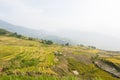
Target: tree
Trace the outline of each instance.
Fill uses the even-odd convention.
[[[96,47],[94,46],[88,46],[89,48],[96,49]]]
[[[50,40],[48,40],[47,39],[46,44],[50,45],[54,43]]]
[[[53,44],[53,41],[49,40],[42,40],[42,43],[50,45]]]
[[[29,37],[28,40],[34,40],[34,38]]]
[[[16,35],[17,38],[21,38],[23,36],[21,35]]]
[[[69,43],[66,43],[65,46],[69,46]]]
[[[2,29],[0,29],[0,35],[9,35],[11,33],[9,31]]]

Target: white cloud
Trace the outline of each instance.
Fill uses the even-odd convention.
[[[119,33],[120,27],[120,10],[119,12],[120,4],[119,6],[120,1],[118,0],[78,0],[62,0],[58,1],[54,0],[48,1],[50,0],[41,1],[43,0],[33,0],[33,1],[34,3],[31,2],[32,0],[0,0],[0,7],[4,7],[2,8],[4,9],[0,8],[0,18],[2,19],[10,22],[17,25],[21,25],[26,26],[31,28],[40,29],[52,30],[67,29],[73,29],[89,31],[93,31],[111,35],[118,36],[118,33],[120,36],[120,31]]]

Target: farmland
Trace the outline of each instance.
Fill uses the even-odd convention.
[[[42,41],[40,40],[34,39],[36,40],[29,40],[25,38],[25,39],[13,37],[11,36],[1,35],[0,38],[0,80],[120,80],[117,78],[112,76],[112,75],[105,71],[99,68],[93,64],[93,61],[97,59],[103,59],[109,61],[114,64],[119,65],[119,59],[114,57],[108,56],[109,53],[105,52],[105,54],[103,55],[99,49],[93,49],[86,46],[68,46],[57,44],[52,44],[50,45],[42,43]],[[97,54],[100,53],[100,54],[98,57]],[[106,54],[107,57],[105,57]]]

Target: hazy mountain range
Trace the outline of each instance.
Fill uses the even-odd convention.
[[[96,32],[76,31],[78,30],[61,30],[54,32],[48,32],[44,30],[37,30],[31,29],[24,27],[18,26],[4,21],[0,20],[0,28],[6,29],[6,30],[19,33],[20,34],[36,38],[45,39],[47,39],[55,41],[55,42],[64,44],[64,43],[68,42],[74,44],[72,43],[78,44],[93,45],[97,47],[97,48],[109,50],[116,50],[120,51],[120,39],[118,38],[106,35],[97,33]]]
[[[55,36],[57,35],[51,34],[51,33],[44,30],[37,30],[24,27],[15,25],[4,21],[2,20],[0,20],[0,28],[2,28],[12,32],[16,32],[23,35],[36,38],[43,39],[51,40],[57,43],[64,44],[68,42],[71,43],[73,42],[69,40],[69,39],[61,37]]]
[[[113,50],[114,51],[115,50],[120,51],[120,39],[112,36],[102,34],[95,32],[80,31],[76,30],[66,30],[61,33],[59,32],[56,33],[57,35],[65,37],[71,39],[73,41],[74,41],[79,44],[90,45],[96,46],[98,48],[108,50]]]

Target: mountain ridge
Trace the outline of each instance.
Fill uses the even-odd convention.
[[[20,26],[17,26],[10,23],[6,22],[2,20],[0,20],[0,28],[13,32],[18,32],[16,33],[20,34],[31,37],[36,38],[42,39],[51,40],[57,43],[64,44],[68,42],[71,43],[73,42],[69,40],[69,39],[56,36],[57,35],[53,35],[47,32],[48,31],[38,30],[32,29]]]
[[[97,47],[97,48],[105,50],[120,51],[120,39],[115,37],[102,34],[95,32],[90,32],[75,30],[59,30],[54,32],[53,30],[53,32],[49,32],[42,30],[37,30],[31,29],[24,27],[14,25],[1,20],[0,21],[0,28],[6,29],[6,30],[19,33],[19,34],[23,34],[23,35],[32,37],[42,39],[51,40],[57,43],[63,44],[68,43],[70,43],[74,45],[79,45],[83,44],[87,46],[92,45]],[[114,45],[113,43],[114,41]]]

